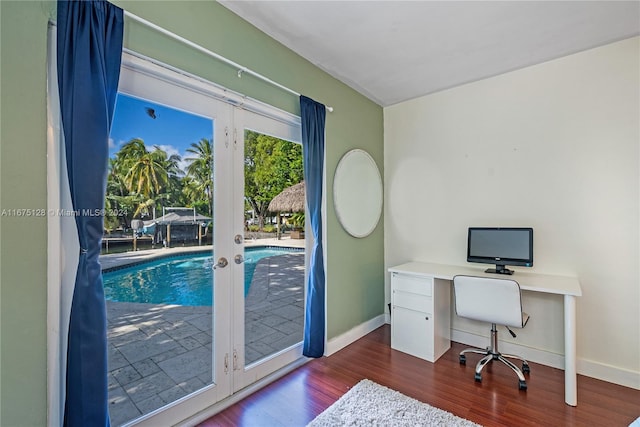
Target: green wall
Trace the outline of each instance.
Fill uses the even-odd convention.
[[[47,288],[46,284],[47,252],[47,237],[46,218],[10,217],[5,214],[0,219],[0,426],[38,426],[46,424],[47,382],[46,378],[47,316]],[[0,209],[35,208],[46,208],[46,38],[48,17],[42,2],[24,2],[2,1],[0,5],[0,51],[1,55],[0,90]]]
[[[343,154],[353,148],[363,148],[372,155],[383,174],[383,117],[382,108],[328,75],[247,23],[215,2],[191,1],[113,1],[119,6],[310,97],[333,107],[335,112],[327,114],[326,143],[327,205],[327,335],[331,339],[382,313],[384,309],[384,273],[382,220],[372,235],[363,239],[352,238],[341,229],[333,209],[332,184],[336,165]],[[47,363],[46,263],[46,218],[20,218],[4,216],[0,218],[0,426],[46,424]],[[45,1],[4,1],[0,2],[1,37],[0,170],[0,209],[46,208],[46,43],[47,21],[55,6]],[[299,113],[297,98],[246,75],[239,80],[234,69],[209,58],[136,23],[127,23],[124,46],[206,78],[234,90],[294,113]]]

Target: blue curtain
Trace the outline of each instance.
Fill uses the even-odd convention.
[[[321,213],[324,161],[325,125],[326,109],[324,105],[304,96],[300,96],[304,174],[306,190],[306,201],[310,224],[314,239],[310,260],[309,272],[307,284],[307,299],[305,313],[303,356],[319,358],[324,354],[325,332],[325,279],[322,238],[322,218]]]
[[[61,113],[71,198],[76,215],[80,252],[73,293],[68,334],[66,392],[64,426],[109,426],[107,376],[106,312],[99,256],[103,231],[103,215],[107,170],[108,140],[113,114],[120,70],[123,38],[123,10],[103,0],[89,1],[59,1],[57,9],[57,63]]]

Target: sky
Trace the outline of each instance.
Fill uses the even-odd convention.
[[[109,142],[109,156],[113,157],[122,145],[134,138],[139,138],[143,140],[148,150],[152,152],[154,144],[158,146],[170,155],[178,153],[183,159],[180,165],[183,170],[186,166],[185,157],[194,157],[186,153],[186,149],[193,143],[205,138],[212,140],[213,130],[213,121],[209,119],[119,93],[117,99]]]

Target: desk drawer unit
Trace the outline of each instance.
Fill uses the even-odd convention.
[[[392,307],[391,314],[391,346],[395,349],[429,361],[434,362],[445,352],[450,348],[450,282],[435,280],[431,277],[426,277],[393,272],[391,278]]]

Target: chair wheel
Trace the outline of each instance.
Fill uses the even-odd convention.
[[[526,374],[529,374],[530,372],[530,368],[528,364],[527,363],[523,363],[522,368],[522,372]]]
[[[466,356],[464,355],[460,355],[459,358],[459,363],[462,365],[466,365]]]
[[[482,375],[479,373],[475,373],[475,381],[477,382],[481,382],[482,380]],[[525,386],[526,388],[526,385]]]
[[[526,381],[519,381],[518,388],[519,386],[519,390],[527,390],[527,386]]]

